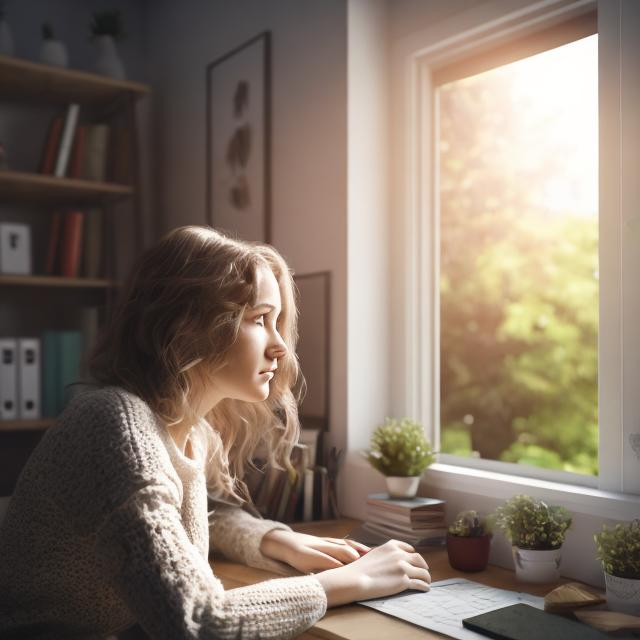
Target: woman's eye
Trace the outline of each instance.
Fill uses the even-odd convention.
[[[264,326],[264,315],[260,315],[262,316],[257,317],[255,321],[257,325]]]

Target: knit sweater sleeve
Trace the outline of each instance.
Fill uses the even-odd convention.
[[[178,640],[183,639],[280,639],[295,637],[323,616],[326,610],[326,597],[323,587],[314,576],[302,576],[273,579],[254,585],[225,591],[206,560],[190,542],[180,520],[177,489],[168,483],[144,486],[107,517],[97,536],[97,553],[111,573],[112,582],[145,631],[154,639]]]
[[[265,534],[274,529],[280,529],[291,531],[290,527],[283,523],[266,519],[256,518],[239,507],[215,502],[215,509],[209,513],[209,530],[210,550],[221,553],[228,559],[253,567],[285,575],[299,575],[299,573],[289,565],[266,557],[260,550],[260,544]]]

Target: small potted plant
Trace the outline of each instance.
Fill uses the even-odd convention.
[[[612,529],[604,525],[601,532],[594,535],[597,551],[597,557],[602,562],[605,578],[607,603],[611,610],[633,615],[640,616],[640,518],[625,524],[617,524]]]
[[[125,79],[126,75],[123,63],[118,53],[115,43],[125,38],[124,21],[120,10],[105,10],[94,12],[90,25],[91,39],[95,42],[98,52],[98,56],[95,67],[97,72],[118,79]]]
[[[421,473],[435,460],[435,454],[424,434],[422,426],[418,423],[407,418],[399,419],[386,418],[385,423],[375,430],[371,440],[371,450],[364,453],[372,466],[386,477],[386,482],[389,495],[393,498],[412,497],[416,496]]]
[[[52,25],[48,22],[42,23],[42,42],[40,52],[40,58],[42,62],[55,66],[64,67],[68,67],[68,55],[64,43],[56,39],[54,33]]]
[[[450,565],[455,569],[467,572],[475,572],[484,570],[488,563],[492,533],[492,518],[480,516],[475,510],[467,510],[459,513],[453,523],[449,525],[447,536],[447,549]]]
[[[495,511],[495,525],[500,528],[511,542],[517,579],[525,582],[546,583],[558,580],[560,576],[559,567],[561,560],[561,549],[566,533],[572,522],[572,515],[564,507],[547,505],[544,501],[525,495],[516,495],[508,500]]]

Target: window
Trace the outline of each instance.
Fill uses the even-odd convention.
[[[435,92],[437,182],[434,188],[439,210],[440,378],[440,452],[457,456],[472,457],[594,476],[598,474],[598,89],[597,35],[593,35],[505,64],[484,71],[449,80],[452,71],[438,74]]]

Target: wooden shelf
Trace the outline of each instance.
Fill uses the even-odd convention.
[[[4,420],[0,421],[0,431],[28,431],[46,429],[52,426],[55,421],[53,418],[44,418],[37,420]]]
[[[118,286],[117,282],[107,279],[81,278],[69,278],[57,276],[23,275],[6,275],[0,275],[0,286],[21,286],[44,287],[78,288],[97,289],[105,289]]]
[[[94,203],[117,200],[131,196],[134,190],[131,186],[113,183],[94,182],[85,180],[62,178],[47,175],[13,171],[0,171],[0,198],[5,202],[65,203],[69,205],[76,203]]]
[[[133,95],[137,98],[144,96],[150,91],[150,86],[141,83],[124,80],[118,80],[85,71],[61,68],[0,54],[0,93],[3,97],[28,98],[41,102],[66,104],[70,102],[77,102],[83,104],[105,104],[125,94]]]

